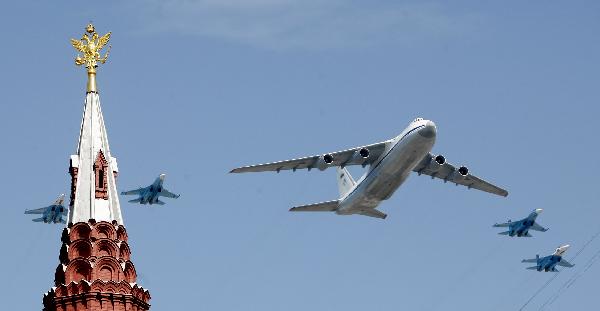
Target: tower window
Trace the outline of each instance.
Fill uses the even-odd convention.
[[[94,164],[95,180],[95,195],[96,199],[103,199],[108,200],[107,183],[107,177],[106,172],[108,169],[108,163],[105,158],[102,151],[99,151],[98,155]]]

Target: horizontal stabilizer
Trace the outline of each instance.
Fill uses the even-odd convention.
[[[509,235],[510,233],[510,231],[507,231],[498,233],[500,235]]]
[[[371,209],[363,211],[362,211],[358,214],[366,216],[376,218],[385,219],[387,216],[388,215],[375,209]]]
[[[137,198],[137,199],[130,200],[127,202],[134,203],[140,203],[142,199],[141,198]]]
[[[166,204],[162,201],[158,200],[154,203],[160,205],[164,205]]]
[[[330,212],[334,211],[338,208],[339,200],[332,200],[334,201],[330,201],[300,206],[293,207],[288,211],[297,212]]]
[[[525,269],[532,270],[536,270],[539,268],[536,266],[531,266],[533,267],[528,267]]]
[[[33,222],[45,222],[44,219],[45,218],[35,218],[37,219],[32,219]]]

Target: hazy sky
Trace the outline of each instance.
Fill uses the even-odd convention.
[[[119,190],[150,184],[159,173],[167,173],[166,187],[182,196],[159,208],[121,203],[140,284],[151,291],[153,310],[449,310],[517,310],[555,274],[528,271],[520,259],[549,254],[562,243],[573,245],[565,257],[577,265],[565,270],[524,309],[537,310],[556,296],[546,310],[597,309],[600,303],[597,293],[600,263],[583,270],[600,249],[600,238],[592,242],[576,259],[572,258],[600,228],[598,179],[600,147],[597,136],[600,90],[600,4],[595,1],[471,1],[452,2],[307,0],[181,1],[88,2],[20,1],[4,3],[0,12],[0,32],[3,40],[0,62],[0,130],[2,134],[3,243],[1,295],[3,310],[40,310],[42,296],[52,285],[59,254],[61,225],[34,224],[22,210],[49,205],[59,193],[69,193],[68,158],[75,152],[85,93],[85,70],[72,64],[76,54],[68,39],[80,37],[91,19],[100,33],[112,32],[110,61],[98,70],[98,84],[112,152],[119,162]],[[433,150],[457,165],[467,165],[471,172],[507,188],[511,195],[502,198],[414,175],[380,209],[389,215],[386,220],[318,213],[293,214],[286,211],[292,206],[338,198],[334,170],[232,175],[226,173],[234,167],[329,152],[388,139],[400,133],[411,120],[419,116],[436,121],[439,136]],[[535,208],[545,208],[538,221],[551,229],[526,240],[499,236],[492,223],[522,218]],[[357,179],[362,169],[352,169]]]

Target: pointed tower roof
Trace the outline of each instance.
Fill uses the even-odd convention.
[[[78,56],[75,60],[76,65],[86,65],[88,75],[87,92],[78,145],[77,154],[71,156],[71,167],[72,185],[71,202],[69,212],[69,223],[87,222],[91,219],[98,221],[116,222],[122,226],[123,223],[116,184],[118,170],[116,158],[112,157],[109,146],[108,138],[101,108],[100,100],[96,85],[96,74],[97,62],[104,63],[108,56],[107,52],[104,57],[100,57],[99,51],[107,44],[110,37],[110,32],[100,38],[91,24],[86,27],[87,34],[84,34],[81,40],[71,39],[72,45],[84,56]]]

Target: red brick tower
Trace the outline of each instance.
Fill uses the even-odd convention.
[[[62,234],[62,245],[59,257],[60,262],[55,273],[55,285],[43,298],[44,311],[78,311],[82,310],[103,311],[134,311],[149,310],[150,293],[136,283],[136,270],[130,259],[131,253],[128,243],[128,236],[123,224],[116,184],[118,170],[116,158],[111,156],[98,93],[95,80],[97,62],[105,63],[107,54],[101,58],[99,52],[110,38],[110,34],[100,37],[95,33],[94,26],[90,24],[81,40],[71,40],[74,47],[83,54],[75,59],[77,65],[85,64],[88,74],[87,92],[77,154],[70,157],[71,190],[68,223]]]

